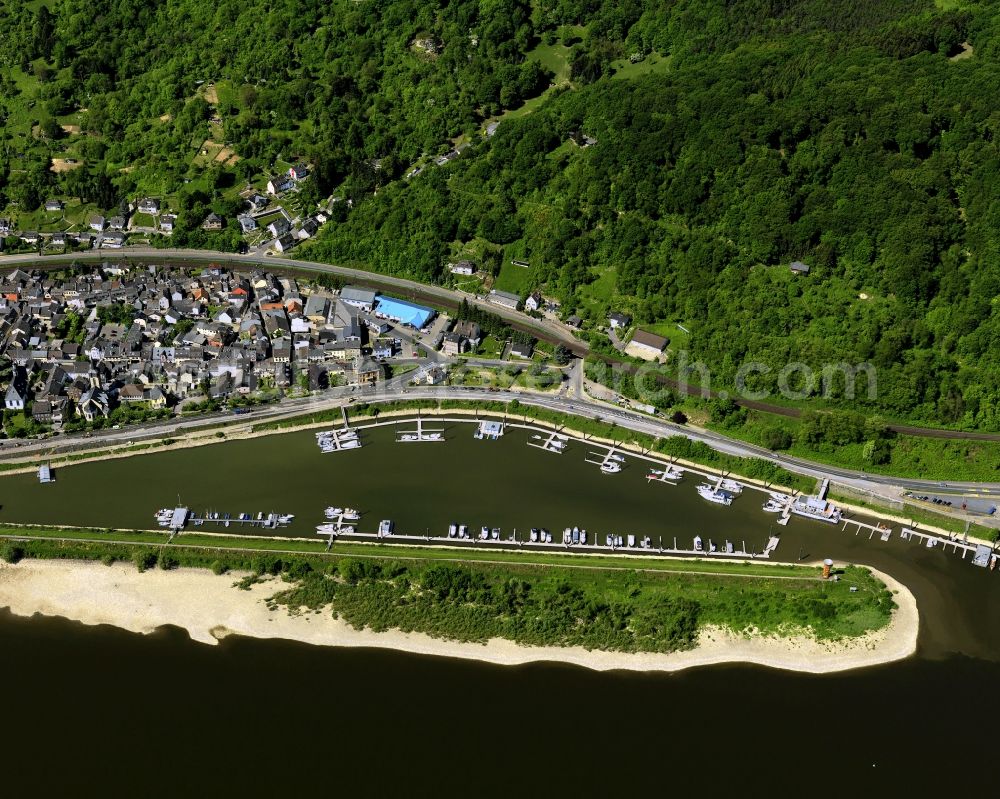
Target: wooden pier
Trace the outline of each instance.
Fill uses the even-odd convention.
[[[859,535],[863,531],[869,531],[869,541],[873,538],[876,533],[879,533],[881,541],[888,541],[892,533],[892,529],[881,524],[872,525],[856,520],[845,519],[842,531],[846,531],[851,526],[856,527],[855,536]]]

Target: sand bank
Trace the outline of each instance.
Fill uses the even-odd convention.
[[[8,607],[16,615],[60,616],[90,625],[106,624],[140,633],[149,633],[164,625],[183,627],[195,641],[212,644],[229,635],[285,639],[323,646],[386,648],[421,654],[468,659],[510,665],[539,661],[565,662],[596,670],[671,671],[720,663],[750,663],[803,672],[824,673],[859,668],[903,659],[915,653],[919,618],[914,596],[903,586],[883,572],[874,572],[894,592],[898,607],[888,628],[844,643],[822,643],[809,638],[743,637],[719,630],[703,630],[696,649],[673,654],[598,652],[576,647],[529,647],[498,639],[482,644],[441,640],[421,633],[358,631],[324,611],[289,615],[285,609],[269,610],[264,601],[283,585],[277,580],[255,585],[248,592],[234,587],[234,575],[217,576],[206,570],[186,569],[140,573],[130,564],[103,565],[89,562],[26,560],[14,566],[0,562],[0,607]]]

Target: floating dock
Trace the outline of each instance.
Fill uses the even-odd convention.
[[[425,429],[421,418],[417,418],[417,426],[415,430],[398,431],[396,437],[396,442],[430,442],[445,441],[444,433],[444,429],[432,430]]]
[[[205,524],[221,525],[227,527],[233,525],[266,528],[270,529],[289,525],[294,516],[293,514],[281,514],[272,512],[266,513],[260,512],[255,516],[250,513],[239,513],[234,518],[233,514],[206,511],[202,517],[191,513],[187,520],[191,524],[195,526],[201,526]]]
[[[617,452],[615,447],[609,447],[605,454],[598,452],[589,452],[585,462],[600,466],[601,473],[612,474],[620,472],[625,461],[624,456]]]
[[[647,477],[648,482],[656,481],[674,485],[683,477],[684,470],[671,464],[662,469],[650,467]]]
[[[555,432],[551,432],[546,435],[535,434],[530,438],[534,439],[527,442],[529,446],[535,447],[546,451],[561,454],[565,451],[568,443],[568,437],[559,434]]]
[[[900,533],[900,539],[905,540],[915,540],[923,543],[928,548],[934,548],[940,545],[945,551],[949,545],[954,553],[961,551],[963,560],[970,553],[976,554],[979,545],[968,543],[966,535],[964,540],[959,540],[956,536],[946,537],[930,534],[908,528],[903,528]]]
[[[573,528],[569,528],[569,533],[554,539],[551,532],[532,541],[527,535],[519,536],[516,530],[511,534],[492,538],[493,528],[486,528],[489,532],[487,538],[483,538],[482,532],[474,533],[464,525],[456,526],[456,535],[413,535],[386,528],[384,519],[377,532],[359,532],[349,525],[339,530],[334,523],[317,527],[317,534],[328,536],[327,549],[341,536],[348,540],[381,540],[389,538],[399,542],[417,542],[451,546],[495,545],[508,549],[514,547],[525,549],[594,552],[631,552],[637,554],[740,559],[768,559],[778,545],[779,538],[772,535],[761,552],[748,548],[745,540],[737,547],[736,542],[726,539],[719,543],[709,538],[702,544],[700,536],[696,537],[693,548],[681,548],[674,537],[672,547],[659,540],[654,544],[649,536],[604,533],[602,538],[588,535],[578,528],[580,538],[574,541]],[[462,528],[464,535],[458,532]]]
[[[484,420],[479,423],[478,427],[473,437],[480,440],[497,440],[504,435],[505,430],[505,426],[502,422],[496,421]]]
[[[49,464],[42,464],[38,470],[38,478],[40,483],[45,484],[54,482],[55,479]]]
[[[362,444],[358,431],[345,427],[341,429],[328,430],[316,433],[317,444],[323,453],[329,453],[361,448]]]

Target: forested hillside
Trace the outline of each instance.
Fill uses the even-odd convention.
[[[997,187],[1000,11],[993,4],[946,0],[528,0],[517,2],[237,0],[52,0],[0,5],[1,207],[35,208],[54,191],[106,206],[141,192],[172,195],[181,209],[232,211],[234,190],[281,159],[306,158],[316,169],[308,201],[332,195],[352,200],[306,249],[307,255],[430,280],[446,281],[448,260],[466,253],[495,270],[496,285],[521,291],[539,288],[594,326],[608,310],[624,310],[669,336],[678,322],[691,332],[674,342],[711,365],[719,388],[747,358],[772,364],[870,361],[878,367],[878,392],[868,410],[926,422],[1000,429],[1000,370],[994,362],[1000,319],[994,309],[1000,278]],[[216,123],[236,157],[207,169],[191,162],[191,143],[207,136]],[[450,164],[404,175],[461,141],[472,145]],[[56,173],[50,159],[69,152],[84,166]],[[217,124],[204,97],[203,81],[217,86]],[[811,265],[809,275],[793,276],[786,266],[795,258]],[[531,263],[527,271],[509,265],[513,257]]]

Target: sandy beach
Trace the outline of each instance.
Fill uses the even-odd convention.
[[[720,663],[752,663],[774,668],[813,673],[845,671],[904,659],[916,651],[919,618],[915,600],[909,590],[884,573],[872,570],[893,591],[898,607],[888,628],[848,642],[819,642],[811,638],[744,637],[718,630],[702,630],[696,649],[673,654],[598,652],[576,647],[529,647],[498,639],[482,644],[441,640],[424,634],[359,630],[332,618],[328,610],[291,615],[283,608],[269,611],[264,600],[285,585],[277,579],[257,584],[247,592],[234,587],[238,575],[217,576],[206,570],[184,569],[140,573],[130,564],[105,565],[89,562],[26,560],[14,565],[0,562],[0,605],[20,616],[59,616],[91,625],[108,624],[138,633],[149,633],[166,624],[185,628],[193,640],[212,645],[229,635],[293,640],[320,646],[386,648],[421,654],[477,660],[496,664],[513,665],[539,661],[565,662],[596,670],[674,671]]]

